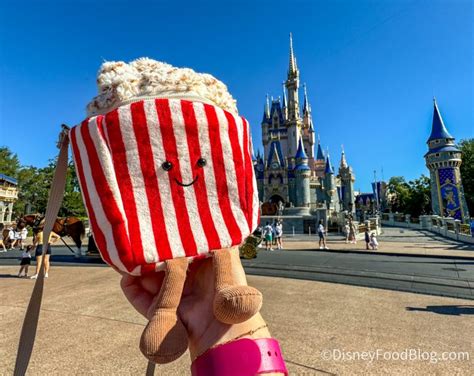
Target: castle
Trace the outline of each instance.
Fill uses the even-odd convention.
[[[461,152],[454,143],[454,137],[450,134],[445,126],[437,105],[436,100],[434,100],[434,108],[431,134],[427,142],[429,150],[425,155],[426,164],[430,172],[432,208],[434,214],[445,217],[451,217],[465,223],[469,223],[469,215],[466,201],[464,195],[461,179],[460,169],[461,161]]]
[[[347,163],[343,150],[337,176],[328,153],[324,153],[319,139],[315,146],[315,130],[312,118],[312,114],[305,84],[302,110],[300,112],[299,91],[299,83],[300,75],[293,49],[292,37],[290,33],[289,64],[286,81],[283,87],[283,97],[270,102],[267,94],[261,126],[264,151],[263,157],[259,152],[254,160],[260,202],[283,203],[288,208],[307,208],[299,212],[307,215],[318,210],[327,210],[325,218],[333,213],[345,211],[351,213],[355,211],[354,198],[354,186],[355,176],[351,168]]]

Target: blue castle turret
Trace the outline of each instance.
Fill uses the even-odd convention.
[[[469,215],[461,180],[460,167],[462,161],[461,156],[461,152],[455,144],[454,138],[448,131],[441,116],[436,100],[434,98],[434,107],[431,133],[427,141],[429,150],[425,155],[426,164],[430,172],[431,186],[432,209],[435,214],[442,216],[451,217],[465,222],[469,222]]]
[[[326,157],[325,173],[324,182],[326,197],[326,201],[328,208],[332,206],[335,200],[336,188],[335,178],[334,174],[334,170],[331,163],[329,153],[328,153]]]

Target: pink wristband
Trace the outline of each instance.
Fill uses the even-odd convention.
[[[192,376],[251,376],[268,373],[281,373],[288,375],[285,363],[283,359],[278,341],[270,338],[253,339],[243,338],[211,349],[196,359],[191,366]]]

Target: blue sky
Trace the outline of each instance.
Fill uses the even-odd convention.
[[[430,130],[432,113],[432,96],[436,97],[447,128],[458,139],[474,137],[473,56],[473,4],[469,0],[436,1],[290,1],[41,1],[3,0],[0,5],[0,145],[6,145],[19,155],[22,164],[43,166],[56,155],[55,141],[61,123],[76,124],[85,117],[85,104],[96,94],[95,75],[103,60],[130,60],[145,56],[212,74],[226,83],[238,103],[239,111],[251,122],[255,146],[261,146],[260,124],[266,92],[274,96],[281,95],[281,82],[285,80],[288,63],[288,33],[292,32],[301,81],[306,82],[316,130],[325,148],[329,148],[333,163],[339,163],[340,145],[344,144],[348,161],[353,167],[357,176],[356,187],[368,192],[375,171],[386,178],[399,174],[411,179],[427,172],[423,159]]]

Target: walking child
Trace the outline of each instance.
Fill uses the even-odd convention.
[[[345,242],[346,244],[349,243],[350,228],[348,223],[346,223],[344,227],[345,238]]]
[[[19,231],[19,235],[18,244],[20,246],[20,250],[22,251],[24,250],[24,246],[28,235],[28,231],[26,227],[26,226]]]
[[[18,272],[18,277],[20,278],[22,277],[22,273],[24,270],[24,277],[27,278],[28,276],[28,272],[29,266],[31,263],[31,252],[34,246],[30,245],[26,247],[26,250],[23,250],[21,258],[20,267],[19,274]]]
[[[373,250],[377,250],[378,248],[378,243],[375,233],[372,233],[370,237],[370,245],[372,249]]]

